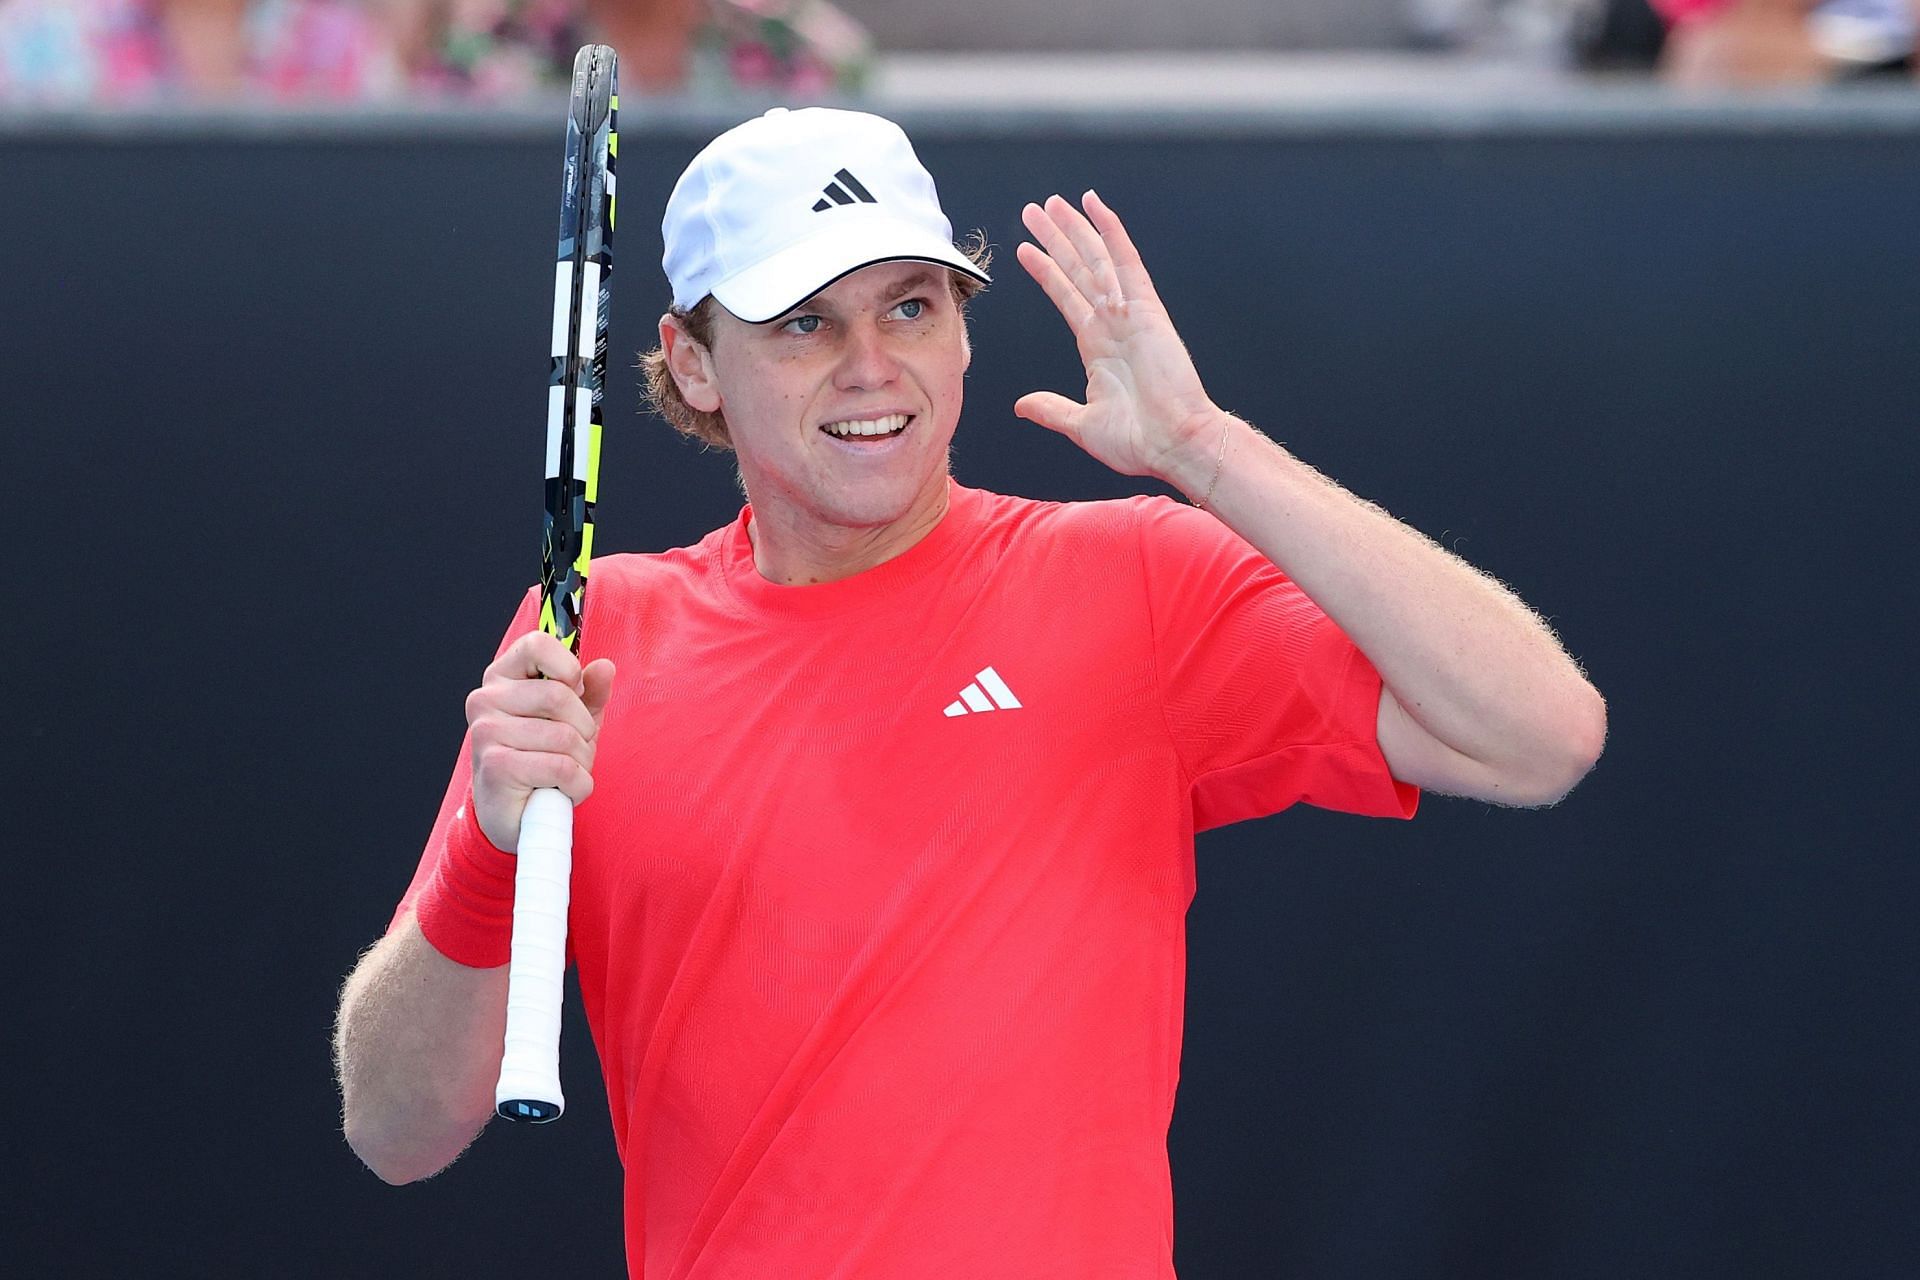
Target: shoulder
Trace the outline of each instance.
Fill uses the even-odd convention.
[[[665,634],[683,634],[682,629],[723,612],[724,577],[719,565],[722,530],[696,543],[653,553],[615,553],[595,557],[590,565],[583,608],[582,637],[585,657],[610,656],[627,663],[646,656]]]
[[[622,552],[593,557],[589,572],[589,590],[644,590],[670,585],[689,586],[708,577],[717,565],[727,527],[723,526],[692,544],[656,552]]]
[[[1248,571],[1272,568],[1260,555],[1213,515],[1162,495],[1139,495],[1116,499],[1073,502],[1047,502],[995,496],[998,506],[987,528],[1011,548],[1083,561],[1094,560],[1155,578],[1196,572],[1204,576],[1224,575],[1237,567]]]
[[[1022,550],[1106,550],[1131,553],[1144,531],[1187,523],[1186,516],[1195,516],[1214,524],[1210,517],[1160,496],[1140,495],[1114,499],[1078,501],[1049,501],[978,491],[981,507],[979,523],[985,545]]]

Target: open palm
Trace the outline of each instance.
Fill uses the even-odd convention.
[[[1084,214],[1058,194],[1023,209],[1023,222],[1040,244],[1021,243],[1015,255],[1061,313],[1074,335],[1088,377],[1085,403],[1051,392],[1032,392],[1018,399],[1014,412],[1071,438],[1093,456],[1121,474],[1166,476],[1172,460],[1193,447],[1217,414],[1123,224],[1098,195],[1090,190],[1083,198]]]

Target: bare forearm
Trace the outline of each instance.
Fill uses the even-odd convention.
[[[1604,705],[1545,626],[1508,591],[1378,509],[1352,496],[1213,404],[1118,214],[1090,190],[1080,210],[1058,195],[1023,209],[1022,220],[1040,244],[1020,244],[1016,255],[1072,329],[1088,376],[1085,404],[1052,392],[1032,392],[1015,402],[1015,412],[1065,436],[1123,475],[1158,475],[1208,509],[1293,579],[1346,632],[1378,669],[1385,685],[1376,722],[1380,748],[1396,778],[1416,785],[1513,804],[1548,804],[1574,785],[1596,759],[1604,733]]]
[[[1460,757],[1469,795],[1532,804],[1561,794],[1590,768],[1604,738],[1604,704],[1545,624],[1506,588],[1378,508],[1355,497],[1237,419],[1225,419],[1225,456],[1219,452],[1220,433],[1198,434],[1192,455],[1177,459],[1165,477],[1210,510],[1277,565],[1339,624],[1374,664],[1394,702],[1427,734]]]
[[[362,958],[344,986],[335,1036],[335,1053],[349,1145],[374,1172],[390,1183],[410,1182],[437,1172],[460,1154],[489,1119],[504,1033],[507,969],[474,969],[455,963],[432,948],[410,914]]]

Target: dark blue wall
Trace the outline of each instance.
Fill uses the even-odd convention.
[[[1201,840],[1182,1089],[1171,1136],[1180,1270],[1190,1277],[1914,1275],[1920,972],[1914,839],[1916,357],[1920,343],[1920,130],[1350,132],[971,135],[948,127],[922,142],[958,227],[982,226],[1001,248],[999,282],[975,307],[976,360],[956,460],[962,481],[1044,497],[1092,497],[1136,490],[1007,411],[1025,389],[1079,387],[1070,339],[1012,259],[1021,201],[1095,185],[1128,220],[1217,400],[1507,582],[1549,617],[1612,703],[1612,743],[1597,772],[1558,810],[1517,814],[1433,798],[1411,825],[1296,811]],[[611,1274],[619,1268],[618,1172],[584,1026],[569,1028],[569,1119],[544,1131],[494,1130],[447,1174],[406,1190],[379,1185],[340,1141],[326,1045],[338,982],[407,882],[462,732],[461,703],[534,569],[558,131],[504,129],[438,137],[0,136],[0,373],[9,609],[10,1169],[15,1274]],[[603,549],[654,549],[692,539],[737,510],[730,468],[639,416],[633,374],[617,361],[599,530]],[[697,137],[625,120],[614,350],[636,351],[662,306],[656,215]]]

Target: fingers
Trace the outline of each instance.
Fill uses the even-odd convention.
[[[581,740],[568,726],[553,721],[493,716],[476,722],[471,731],[473,813],[483,833],[496,848],[510,852],[517,849],[522,815],[531,791],[545,787],[558,789],[577,805],[587,800],[594,788],[591,772],[594,758],[593,744]]]
[[[482,828],[496,847],[512,852],[516,844],[520,817],[529,792],[545,786],[561,790],[576,806],[592,794],[591,755],[585,764],[573,753],[499,749],[483,752],[476,740],[473,774],[474,801]]]
[[[528,679],[491,680],[469,694],[466,703],[468,724],[476,726],[483,720],[492,717],[531,719],[564,724],[583,739],[591,739],[598,730],[595,715],[573,689],[557,680]]]
[[[1142,258],[1118,216],[1095,191],[1089,189],[1082,198],[1087,215],[1109,253],[1124,296],[1131,300],[1157,299],[1157,295]]]
[[[615,668],[610,659],[601,658],[582,669],[575,655],[555,638],[536,631],[513,643],[485,672],[482,685],[467,696],[467,717],[470,724],[487,712],[562,720],[572,723],[584,737],[592,738],[611,694]]]
[[[577,693],[558,681],[526,679],[491,683],[471,693],[466,701],[477,785],[483,772],[489,782],[504,783],[514,792],[537,786],[559,786],[571,795],[580,781],[562,761],[570,759],[582,774],[592,768],[599,722]]]
[[[1060,312],[1076,336],[1085,334],[1093,315],[1092,308],[1075,285],[1069,279],[1056,260],[1031,243],[1022,243],[1016,249],[1016,258],[1039,285]]]
[[[558,681],[577,690],[580,684],[581,666],[575,655],[558,639],[541,631],[533,631],[513,642],[486,670],[485,680],[508,679],[524,680],[539,676]]]
[[[519,638],[488,667],[481,685],[467,697],[476,816],[489,839],[499,848],[512,850],[517,842],[520,814],[532,789],[556,787],[578,805],[591,794],[597,735],[614,686],[614,663],[602,658],[582,668],[576,657],[556,638],[537,632]]]
[[[588,664],[583,673],[583,704],[595,723],[599,724],[612,692],[616,666],[611,660],[603,658]]]
[[[1029,204],[1022,210],[1022,221],[1076,290],[1086,308],[1125,315],[1132,300],[1158,299],[1138,252],[1115,212],[1091,189],[1082,196],[1085,213],[1057,194],[1048,197],[1043,205]],[[1017,254],[1037,280],[1041,277],[1023,254]],[[1080,308],[1062,307],[1071,324]]]
[[[1120,301],[1118,285],[1095,235],[1090,236],[1092,243],[1075,239],[1073,223],[1085,221],[1064,199],[1056,195],[1048,197],[1044,205],[1028,204],[1022,211],[1022,222],[1080,296],[1082,306],[1091,309],[1114,306]]]
[[[533,717],[498,716],[481,720],[472,727],[477,754],[505,752],[569,757],[583,769],[591,770],[596,749],[594,737],[581,735],[571,724]]]
[[[1081,440],[1080,431],[1081,415],[1086,411],[1086,406],[1053,392],[1033,392],[1019,398],[1013,406],[1016,415],[1067,436],[1077,443]]]
[[[1046,201],[1045,210],[1055,224],[1064,234],[1082,268],[1080,275],[1075,276],[1094,304],[1118,310],[1125,300],[1109,249],[1091,222],[1070,202],[1056,194]]]

